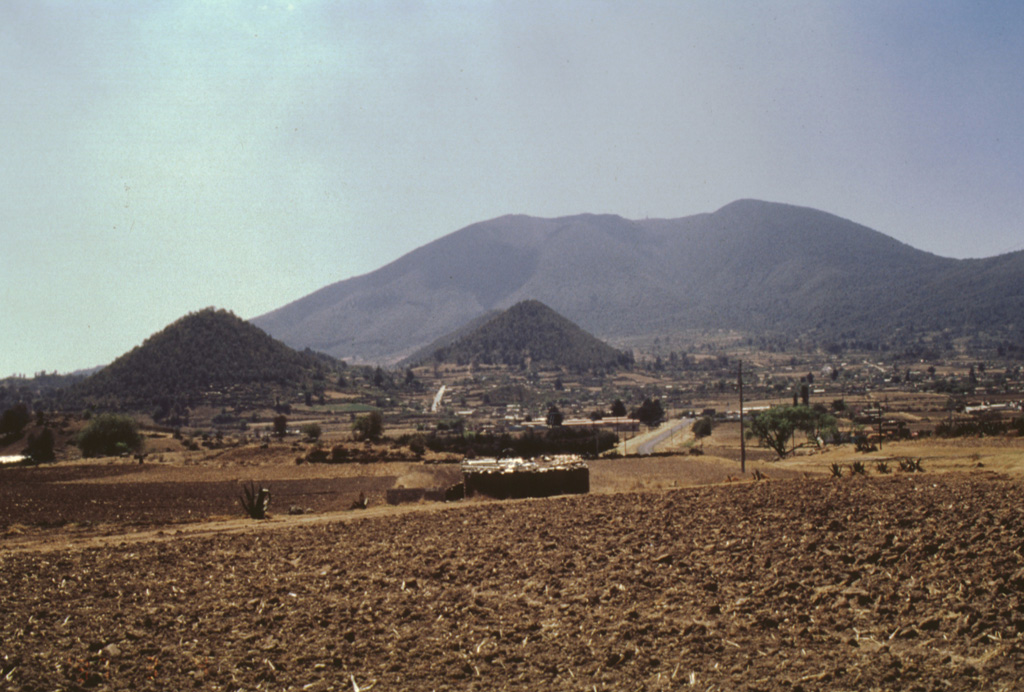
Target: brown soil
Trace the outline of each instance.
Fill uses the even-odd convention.
[[[681,688],[747,690],[1018,689],[1024,627],[1024,528],[1019,509],[1022,482],[981,470],[969,473],[777,480],[639,494],[603,494],[512,502],[445,505],[443,511],[399,511],[386,515],[339,513],[345,520],[262,528],[270,522],[235,522],[233,532],[130,541],[89,549],[1,551],[0,683],[7,689],[113,689],[437,690],[448,689],[653,690]]]

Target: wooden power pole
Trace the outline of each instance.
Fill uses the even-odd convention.
[[[740,430],[741,452],[741,473],[745,473],[745,440],[744,417],[743,381],[742,372],[742,361],[739,361],[738,381],[740,402],[739,406],[740,412]]]

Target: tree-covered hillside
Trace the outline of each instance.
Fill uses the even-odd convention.
[[[69,398],[98,409],[168,410],[205,403],[246,408],[273,404],[277,398],[293,394],[304,388],[311,390],[322,389],[325,381],[337,368],[338,363],[332,358],[310,352],[298,352],[271,338],[265,332],[227,311],[209,308],[181,318],[68,391]]]
[[[616,216],[586,214],[554,219],[508,216],[475,224],[428,244],[371,273],[338,282],[253,321],[294,348],[312,348],[358,362],[398,362],[489,311],[505,309],[524,300],[539,300],[601,339],[672,337],[691,332],[732,331],[750,338],[796,338],[823,348],[831,344],[868,344],[877,349],[898,347],[925,338],[957,339],[961,337],[1019,341],[1024,332],[1024,251],[976,261],[944,258],[910,247],[863,225],[814,209],[742,199],[711,213],[676,219],[627,220]]]
[[[531,300],[519,303],[489,320],[471,332],[434,351],[431,357],[434,361],[441,362],[521,365],[528,361],[580,370],[595,368],[629,366],[632,362],[632,355],[615,349],[599,340],[539,301]]]

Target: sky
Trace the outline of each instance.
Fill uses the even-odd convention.
[[[818,208],[861,223],[918,248],[949,257],[983,257],[1024,249],[1024,4],[1018,1],[868,0],[605,1],[215,0],[3,0],[0,7],[0,376],[90,368],[110,362],[183,315],[213,305],[250,319],[340,280],[367,273],[465,225],[511,213],[553,217],[587,212],[667,219],[713,211],[739,198],[753,198]]]

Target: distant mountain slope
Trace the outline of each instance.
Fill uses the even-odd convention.
[[[437,351],[450,346],[463,337],[473,332],[501,313],[501,310],[490,310],[470,320],[452,332],[446,334],[424,346],[416,350],[410,355],[399,361],[398,365],[403,367],[418,364],[434,358]]]
[[[144,343],[120,357],[98,372],[71,388],[70,394],[101,408],[146,408],[157,405],[194,405],[214,398],[223,402],[226,393],[239,400],[252,404],[273,405],[275,395],[297,391],[302,384],[322,376],[331,366],[330,359],[311,353],[299,353],[231,313],[211,308],[187,315],[146,339]]]
[[[462,335],[449,344],[438,348],[429,357],[433,361],[466,364],[476,361],[485,364],[519,365],[529,360],[534,363],[560,366],[578,370],[629,365],[632,361],[632,356],[609,346],[538,301],[528,300],[517,304],[490,319],[470,332]]]
[[[472,225],[424,246],[374,272],[333,284],[252,321],[288,344],[362,361],[394,362],[490,310],[501,310],[526,299],[537,299],[598,337],[669,334],[690,329],[734,329],[754,334],[768,330],[807,334],[824,339],[847,335],[870,339],[923,330],[949,329],[961,333],[992,329],[1020,335],[1024,330],[1020,316],[1024,307],[1024,252],[981,260],[954,260],[920,251],[861,225],[814,209],[743,199],[714,212],[679,219],[632,221],[609,215],[583,215],[554,219],[508,216]]]

